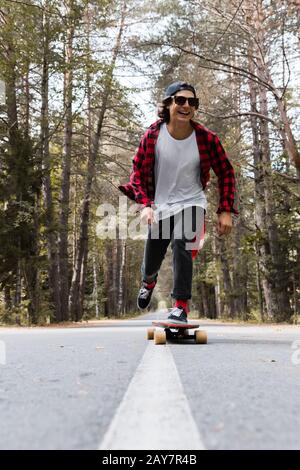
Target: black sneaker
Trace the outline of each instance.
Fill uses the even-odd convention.
[[[139,309],[143,310],[147,308],[150,304],[151,298],[154,288],[154,287],[151,289],[149,289],[143,284],[139,291],[137,299],[137,305]]]
[[[188,323],[187,316],[186,312],[183,307],[179,306],[180,307],[174,307],[170,312],[169,317],[168,315],[168,320],[170,320],[174,323],[182,324],[184,323]]]

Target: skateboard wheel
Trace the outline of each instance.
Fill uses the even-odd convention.
[[[163,330],[155,330],[154,335],[154,341],[156,345],[165,344],[166,344],[166,332]]]
[[[205,331],[203,330],[196,330],[195,333],[195,342],[198,344],[207,344],[207,335]]]
[[[148,328],[147,331],[147,339],[149,340],[153,340],[154,338],[154,336],[155,328]]]

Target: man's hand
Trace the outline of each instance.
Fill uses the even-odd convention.
[[[149,224],[153,224],[155,220],[154,217],[154,212],[152,208],[150,207],[145,207],[141,212],[141,219],[142,223]]]
[[[223,212],[219,214],[218,215],[218,219],[217,230],[219,235],[227,235],[231,232],[233,224],[232,220],[232,216],[231,212]]]

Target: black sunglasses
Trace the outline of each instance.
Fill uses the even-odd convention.
[[[197,108],[199,107],[199,99],[195,97],[187,97],[189,98],[182,96],[173,96],[170,98],[174,99],[175,103],[180,106],[182,106],[188,101],[189,106]]]

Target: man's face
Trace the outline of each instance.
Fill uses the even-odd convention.
[[[194,116],[196,110],[195,107],[190,106],[187,99],[183,105],[176,104],[174,97],[171,104],[168,107],[170,114],[170,122],[189,122]],[[189,90],[182,90],[177,92],[175,96],[180,96],[188,98],[194,98],[193,92]]]

